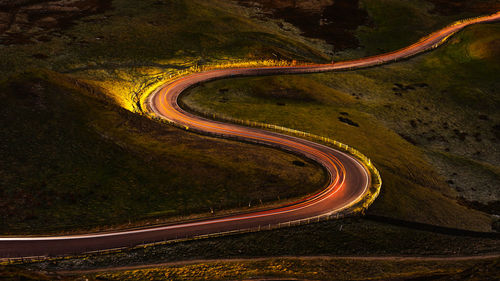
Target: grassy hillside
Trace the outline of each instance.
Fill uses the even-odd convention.
[[[93,106],[59,104],[59,98],[40,104],[40,110],[55,110],[60,119],[52,119],[52,115],[27,115],[23,110],[33,106],[15,100],[16,95],[37,95],[67,82],[60,77],[44,82],[41,88],[33,75],[21,75],[9,84],[3,83],[2,95],[7,97],[2,113],[4,124],[2,182],[6,187],[1,210],[10,216],[1,227],[16,232],[35,227],[41,230],[70,228],[75,218],[85,210],[90,216],[82,218],[84,225],[126,223],[131,220],[161,217],[237,206],[251,200],[269,200],[277,197],[277,193],[245,192],[240,178],[255,178],[251,184],[265,188],[270,180],[278,190],[290,189],[291,195],[314,190],[322,180],[317,167],[308,167],[312,184],[308,190],[298,191],[300,174],[294,172],[278,180],[265,176],[256,178],[257,173],[246,169],[264,169],[277,174],[282,173],[262,165],[268,160],[246,165],[236,164],[268,150],[248,146],[249,156],[221,161],[217,156],[232,157],[229,150],[221,151],[228,143],[217,140],[203,146],[182,144],[178,140],[191,139],[184,132],[143,134],[142,127],[150,127],[152,123],[115,108],[105,115]],[[42,36],[32,36],[29,43],[8,45],[0,41],[0,74],[5,78],[14,73],[23,72],[26,66],[45,68],[69,73],[92,86],[101,87],[96,96],[109,97],[123,108],[140,112],[139,98],[166,79],[191,66],[223,63],[228,61],[279,58],[309,61],[328,61],[330,48],[323,43],[301,36],[299,31],[281,24],[278,20],[257,16],[253,10],[235,6],[232,2],[216,0],[201,1],[197,0],[146,1],[114,0],[109,8],[108,1],[95,13],[73,19],[71,23],[45,30]],[[275,105],[266,98],[256,100],[271,111],[283,110],[296,101],[297,106],[289,112],[305,115],[303,119],[274,120],[289,126],[331,136],[356,146],[374,158],[386,169],[385,177],[393,182],[394,192],[384,196],[404,197],[411,206],[395,212],[402,216],[427,221],[429,216],[421,214],[412,198],[425,197],[430,210],[442,200],[445,206],[455,206],[455,200],[443,197],[443,193],[452,198],[456,195],[436,173],[425,155],[435,155],[434,161],[444,161],[443,169],[452,164],[464,171],[472,165],[493,184],[498,174],[495,164],[467,158],[469,154],[450,155],[445,153],[424,151],[400,139],[401,131],[372,117],[374,110],[368,110],[352,94],[362,93],[364,89],[354,84],[361,74],[345,74],[346,79],[339,74],[340,79],[330,81],[328,76],[305,76],[296,81],[286,82],[287,78],[264,78],[278,93],[296,88],[305,93],[313,89],[327,94],[323,97],[318,94],[305,104],[302,97],[282,97],[287,106]],[[450,14],[442,13],[429,3],[390,0],[360,1],[372,20],[370,25],[355,32],[363,46],[358,53],[347,51],[346,56],[355,56],[401,46],[456,18],[484,13],[495,5],[464,14],[463,10]],[[308,124],[310,120],[306,113],[318,111],[318,119],[323,120],[345,110],[331,105],[338,102],[353,109],[346,118],[366,119],[359,129],[319,122]],[[203,193],[207,185],[219,190],[240,186],[228,199],[220,199],[222,192],[214,192],[210,199],[191,199],[191,194]],[[433,213],[430,220],[449,225],[486,228],[486,218],[480,215],[476,223],[441,220]],[[405,158],[396,162],[386,156],[385,140],[407,159],[417,164],[418,168],[406,164]],[[182,173],[194,173],[193,166],[202,174],[218,175],[202,181],[195,177],[185,177]],[[378,85],[378,71],[362,75],[369,86]],[[400,201],[386,197],[387,207],[381,213],[393,213]],[[479,57],[494,52],[495,48],[484,49],[478,45],[470,51]],[[463,207],[438,207],[434,213],[465,212]],[[183,165],[173,165],[170,161],[151,156],[160,151]],[[34,24],[22,27],[35,33],[46,27]],[[413,186],[413,194],[396,189],[400,184]],[[469,201],[476,201],[474,189],[462,195]],[[116,192],[125,189],[126,199],[115,199]],[[156,171],[172,171],[172,175],[158,172],[157,176],[150,176],[152,168]],[[76,184],[84,186],[75,193],[67,191]],[[189,186],[197,192],[180,192],[182,186]],[[450,157],[463,159],[460,165],[448,161]],[[457,178],[468,179],[465,173],[453,171]],[[364,141],[374,136],[381,140],[372,144]],[[397,41],[373,40],[384,35]],[[151,196],[156,192],[165,192],[168,196]],[[67,212],[55,212],[58,207],[67,208]],[[481,67],[476,66],[477,76],[481,78]],[[280,83],[293,83],[283,90]],[[394,18],[403,11],[409,16]],[[29,209],[19,210],[23,205],[35,207]],[[389,81],[381,91],[393,86]],[[162,143],[172,144],[172,149],[167,149]],[[238,176],[228,176],[234,168]],[[89,126],[90,134],[80,128]],[[277,167],[279,163],[271,162],[269,167]],[[137,176],[125,171],[137,170]],[[176,190],[166,192],[165,185]],[[93,121],[89,121],[81,116],[91,116]],[[37,208],[45,210],[35,215]],[[143,183],[147,188],[136,188]],[[265,121],[274,121],[267,115]],[[206,158],[205,151],[213,154]],[[144,198],[134,192],[144,193]],[[316,107],[316,103],[328,106]],[[130,148],[133,156],[127,156]],[[216,172],[220,168],[226,172]]]
[[[363,55],[371,55],[394,50],[404,47],[417,41],[422,37],[451,23],[456,20],[481,15],[494,13],[500,10],[500,4],[494,0],[476,0],[464,1],[442,0],[420,0],[412,1],[390,0],[363,0],[361,5],[368,13],[372,21],[372,25],[362,26],[357,30],[356,34],[362,47]]]
[[[199,111],[207,110],[238,118],[276,124],[334,138],[357,148],[371,158],[380,170],[384,183],[382,195],[368,212],[375,214],[455,227],[488,230],[491,222],[489,217],[458,204],[454,197],[463,196],[472,201],[490,202],[498,200],[499,164],[498,137],[495,127],[500,120],[498,113],[497,79],[499,55],[497,47],[500,24],[471,27],[456,37],[446,46],[434,52],[400,63],[359,71],[313,75],[248,78],[241,78],[212,82],[194,89],[183,99],[189,108]],[[483,174],[490,181],[485,185]],[[476,172],[474,177],[470,172],[471,168]],[[221,93],[220,89],[230,89]]]
[[[359,0],[361,9],[368,14],[368,23],[354,31],[360,48],[340,50],[336,46],[305,37],[294,27],[224,0],[133,0],[91,1],[80,2],[103,3],[96,13],[75,16],[70,23],[47,29],[43,25],[21,26],[30,32],[19,37],[29,43],[8,45],[0,35],[0,75],[7,80],[0,84],[0,121],[0,233],[44,233],[161,222],[197,214],[204,215],[250,204],[254,206],[281,198],[309,193],[320,187],[325,176],[319,167],[300,158],[269,149],[194,135],[151,121],[128,111],[142,111],[137,101],[155,86],[191,66],[270,58],[322,62],[330,61],[334,50],[335,59],[357,57],[400,48],[457,19],[498,11],[498,1],[402,0]],[[338,139],[361,150],[374,160],[384,179],[383,193],[368,213],[460,228],[489,230],[490,218],[461,204],[497,214],[500,179],[498,142],[500,125],[498,90],[499,56],[498,42],[499,24],[472,27],[455,37],[446,47],[402,63],[347,73],[238,79],[210,83],[194,90],[185,100],[191,107],[295,128]],[[469,255],[499,251],[498,239],[447,235],[359,219],[345,219],[280,230],[188,242],[76,259],[43,262],[30,266],[38,270],[107,267],[111,264],[131,265],[198,258],[256,257],[282,255]],[[274,259],[258,262],[203,263],[115,273],[98,273],[84,278],[117,280],[176,277],[197,279],[185,272],[197,272],[208,278],[236,278],[242,270],[260,276],[319,279],[378,278],[451,280],[455,278],[484,280],[497,275],[498,261],[445,263],[324,260],[305,261]],[[1,266],[0,279],[31,280],[75,279]],[[69,73],[80,80],[46,71],[24,72],[27,66]],[[0,32],[4,27],[6,15],[0,13]],[[305,167],[292,165],[294,161],[306,162]]]
[[[457,274],[466,277],[477,275],[475,280],[494,280],[500,273],[495,266],[499,264],[499,260],[475,261],[420,261],[416,260],[408,261],[380,260],[328,259],[314,258],[310,259],[278,258],[253,261],[208,262],[174,266],[103,273],[94,275],[88,274],[92,278],[105,278],[109,280],[132,280],[139,279],[170,280],[232,280],[244,278],[250,280],[257,277],[264,278],[295,278],[306,280],[390,280],[413,280],[417,279],[450,280]]]
[[[322,40],[306,37],[294,26],[281,20],[264,16],[254,9],[241,7],[230,1],[214,0],[203,1],[199,0],[113,0],[110,6],[109,1],[100,1],[98,13],[82,10],[80,15],[73,15],[70,22],[62,20],[52,29],[39,22],[15,21],[9,32],[15,39],[28,38],[27,42],[9,45],[0,37],[0,74],[4,76],[24,70],[26,66],[46,68],[61,72],[68,72],[105,88],[105,93],[118,101],[120,105],[129,110],[141,111],[139,98],[149,92],[151,87],[184,69],[194,66],[215,64],[244,60],[277,59],[323,62],[329,61],[334,50],[337,57],[357,57],[401,47],[457,19],[497,11],[498,5],[494,0],[480,1],[466,1],[477,5],[452,5],[454,13],[444,13],[442,7],[437,9],[431,2],[449,2],[454,1],[424,1],[380,0],[360,1],[361,10],[369,15],[368,24],[352,31],[359,41],[359,48],[340,51],[338,46],[327,44]],[[17,19],[29,18],[20,9]],[[41,11],[33,12],[39,18],[47,15]],[[342,16],[342,5],[334,9]],[[332,38],[323,33],[329,43]],[[79,0],[94,5],[93,1]]]
[[[296,35],[278,32],[255,19],[249,18],[244,9],[240,9],[231,2],[218,0],[201,1],[197,0],[175,0],[169,1],[146,0],[142,1],[126,0],[114,0],[111,8],[102,13],[88,16],[74,21],[74,23],[57,29],[45,35],[44,40],[34,40],[33,44],[0,45],[0,73],[4,75],[21,71],[27,66],[46,68],[61,72],[70,72],[106,88],[108,94],[129,110],[140,110],[137,103],[138,99],[148,85],[192,66],[221,63],[237,60],[249,60],[274,58],[273,53],[278,53],[287,58],[294,58],[307,61],[324,59],[324,55],[311,43]],[[33,30],[37,30],[41,27],[33,23]]]
[[[457,280],[457,275],[462,280],[495,280],[499,273],[498,271],[499,259],[454,261],[456,260],[429,261],[416,259],[404,260],[391,259],[385,260],[339,258],[270,258],[268,259],[229,261],[214,261],[174,264],[153,268],[138,268],[95,273],[51,274],[28,271],[21,268],[9,267],[0,268],[0,278],[16,280],[37,281],[58,279],[57,280],[194,280],[239,280],[243,278],[250,280],[257,278],[292,278],[294,280],[358,280],[378,280],[382,279],[401,280],[429,279],[436,280]]]
[[[258,206],[269,201],[307,194],[321,188],[326,176],[321,168],[298,157],[271,149],[228,141],[223,141],[188,133],[128,112],[106,99],[96,90],[68,77],[46,71],[25,73],[12,78],[0,85],[0,97],[3,101],[0,113],[2,128],[0,132],[0,233],[41,233],[65,230],[74,230],[121,224],[125,226],[146,221],[150,222],[197,213],[209,216],[211,209],[217,213],[225,209],[249,206]],[[302,162],[305,166],[293,165],[294,160]]]

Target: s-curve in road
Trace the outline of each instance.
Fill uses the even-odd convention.
[[[333,64],[281,67],[268,67],[213,70],[186,76],[162,87],[149,97],[149,107],[154,114],[178,125],[201,133],[262,144],[303,155],[322,165],[329,174],[329,181],[324,190],[294,203],[271,209],[188,222],[154,227],[77,235],[30,237],[0,237],[0,258],[72,254],[93,251],[133,246],[148,243],[253,228],[265,228],[269,226],[300,220],[332,215],[356,203],[366,195],[371,184],[371,178],[367,168],[352,156],[329,147],[299,138],[268,131],[215,121],[196,116],[181,109],[177,101],[182,92],[193,85],[211,80],[239,76],[248,76],[309,73],[331,71],[337,71],[367,67],[390,62],[409,57],[436,47],[454,33],[471,24],[494,21],[500,19],[500,12],[493,15],[468,20],[449,26],[426,37],[415,44],[394,52],[357,60],[340,62]]]

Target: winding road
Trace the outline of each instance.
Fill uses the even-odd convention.
[[[212,80],[238,76],[251,76],[285,74],[298,74],[356,69],[382,64],[410,57],[436,47],[456,32],[471,24],[496,21],[500,19],[500,13],[468,20],[452,25],[429,35],[412,45],[394,52],[356,60],[317,65],[277,67],[244,68],[213,70],[189,75],[163,86],[150,97],[148,102],[150,110],[160,117],[190,130],[226,138],[238,139],[270,146],[300,154],[317,162],[325,168],[331,178],[324,190],[294,203],[271,209],[248,213],[155,227],[78,235],[29,237],[0,237],[0,258],[7,258],[73,254],[93,251],[134,246],[146,243],[201,236],[216,233],[283,224],[293,221],[330,216],[358,202],[366,195],[371,184],[371,178],[367,168],[352,156],[329,147],[303,139],[278,133],[210,120],[185,112],[178,104],[178,98],[184,90],[197,84]]]

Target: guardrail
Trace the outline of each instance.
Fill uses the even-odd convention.
[[[304,225],[312,223],[328,221],[327,220],[344,218],[352,216],[352,214],[345,212],[340,212],[333,215],[331,214],[326,214],[317,216],[310,218],[275,224],[260,225],[255,227],[230,231],[214,233],[189,237],[181,237],[166,241],[148,243],[147,241],[139,245],[130,245],[132,246],[103,250],[89,251],[82,254],[51,257],[52,256],[37,256],[18,258],[10,258],[0,259],[0,265],[10,265],[25,264],[43,262],[54,262],[75,259],[86,259],[93,255],[105,255],[118,254],[124,251],[129,251],[143,249],[156,246],[161,246],[178,243],[204,239],[221,237],[230,235],[245,234],[258,232],[275,230],[285,228]]]
[[[173,74],[165,75],[159,82],[165,83],[176,80],[184,76],[205,71],[217,69],[238,68],[243,68],[252,66],[255,67],[292,66],[311,66],[312,64],[299,61],[273,60],[255,60],[251,61],[241,60],[239,61],[233,61],[225,63],[220,63],[205,65],[195,65],[183,70],[180,70]],[[459,20],[445,26],[441,30],[482,18],[483,16],[478,16],[465,19]],[[435,49],[447,41],[450,37],[457,32],[453,32],[428,48],[428,50]],[[388,61],[378,61],[373,65],[382,65],[394,61],[399,61],[407,58],[405,57]],[[436,34],[436,31],[419,39],[415,44],[420,43],[430,38]],[[144,105],[148,96],[140,97],[141,104]],[[342,70],[346,70],[344,71],[359,69],[358,67],[350,67]],[[387,54],[398,52],[399,50],[395,50],[388,53]],[[496,13],[489,15],[492,16],[498,13]],[[149,90],[145,92],[151,93]]]
[[[140,245],[105,250],[91,251],[85,253],[85,255],[70,255],[53,258],[43,256],[19,258],[2,259],[0,265],[33,262],[63,260],[86,257],[90,254],[109,254],[118,253],[123,251],[181,242],[186,241],[218,237],[229,235],[255,232],[260,231],[278,229],[285,227],[297,226],[307,224],[314,222],[326,221],[333,218],[338,219],[364,212],[374,201],[380,193],[382,182],[380,174],[371,161],[371,160],[359,151],[347,145],[332,139],[289,128],[276,125],[233,118],[213,113],[196,111],[198,113],[206,117],[248,126],[274,130],[280,132],[288,133],[312,139],[326,144],[335,146],[338,149],[349,153],[357,158],[367,167],[371,174],[372,178],[372,186],[369,190],[367,195],[338,212],[325,214],[309,218],[281,223],[276,224],[260,225],[256,227],[189,237],[180,238],[172,240],[159,242],[149,243],[145,242]],[[299,65],[294,62],[282,61],[258,61],[222,64],[211,66],[194,66],[186,70],[180,71],[175,75],[171,75],[166,81],[172,81],[186,75],[211,69],[220,68],[258,66],[286,66]],[[481,16],[457,21],[445,27],[445,28],[454,26],[480,18]],[[181,126],[155,116],[150,115],[153,119],[157,119],[183,129],[190,130],[188,127]],[[452,33],[430,47],[430,49],[436,48],[447,40],[454,33]],[[424,41],[434,34],[434,33],[420,39],[419,42]],[[387,63],[382,61],[377,64],[382,64]],[[305,66],[308,64],[299,64]]]
[[[14,258],[5,259],[1,260],[0,265],[27,263],[31,263],[64,260],[76,258],[88,258],[88,255],[102,255],[119,253],[125,250],[132,250],[156,246],[195,240],[220,237],[230,235],[241,234],[273,230],[288,227],[304,225],[316,222],[327,221],[331,219],[336,219],[343,218],[365,213],[366,209],[372,204],[379,194],[382,186],[382,178],[370,159],[354,148],[332,139],[297,130],[275,125],[233,118],[206,112],[196,112],[201,115],[219,120],[243,125],[273,130],[279,132],[288,133],[303,137],[320,142],[327,145],[333,146],[356,157],[370,171],[372,180],[372,185],[368,190],[365,196],[345,207],[341,210],[331,212],[308,218],[273,224],[259,225],[255,227],[207,234],[190,237],[181,237],[166,241],[148,243],[144,242],[139,245],[131,245],[126,247],[104,250],[89,251],[79,255],[69,255],[57,257],[38,256],[34,257]],[[175,126],[185,130],[190,131],[189,127],[182,126],[164,119],[151,115],[152,118]]]
[[[253,127],[273,130],[277,132],[292,134],[296,136],[304,137],[314,141],[320,142],[327,145],[332,146],[340,150],[348,153],[356,157],[370,172],[372,181],[372,185],[367,194],[363,198],[363,203],[359,205],[359,201],[355,202],[346,208],[350,208],[356,205],[356,208],[351,210],[352,213],[364,213],[368,207],[372,204],[379,194],[382,186],[382,180],[379,172],[373,164],[370,158],[369,158],[356,149],[348,145],[332,139],[330,138],[321,136],[298,130],[272,124],[234,118],[225,115],[217,114],[213,112],[197,110],[190,108],[186,104],[181,103],[183,107],[187,107],[191,111],[202,116],[216,120]],[[189,131],[190,128],[182,126],[177,126]],[[175,125],[174,123],[164,120],[170,123]]]

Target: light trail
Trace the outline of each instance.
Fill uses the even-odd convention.
[[[200,236],[204,235],[283,223],[325,215],[330,215],[345,209],[357,202],[365,196],[371,183],[371,178],[367,168],[352,156],[327,146],[284,134],[215,121],[196,116],[181,109],[177,102],[181,93],[188,88],[202,82],[229,77],[286,74],[298,74],[355,69],[373,66],[410,57],[436,47],[456,32],[471,24],[496,21],[500,19],[500,11],[495,14],[469,20],[442,29],[405,48],[385,54],[349,61],[326,64],[298,66],[242,68],[215,70],[189,75],[164,86],[149,98],[149,105],[155,114],[180,126],[203,133],[230,138],[235,138],[266,145],[297,153],[321,164],[328,172],[330,179],[324,190],[296,202],[272,209],[216,218],[209,218],[191,222],[137,229],[78,235],[72,235],[8,237],[0,237],[0,258],[74,254],[92,251],[134,246],[146,243],[174,240],[179,238]]]

